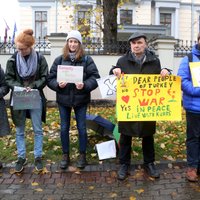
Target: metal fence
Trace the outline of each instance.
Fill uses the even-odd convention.
[[[35,50],[36,50],[43,53],[44,54],[50,54],[51,47],[51,43],[49,42],[47,38],[40,38],[38,39],[37,39],[35,44],[34,46]],[[12,54],[17,50],[16,47],[15,43],[13,43],[11,37],[9,37],[7,42],[0,42],[0,54]]]
[[[87,38],[83,38],[83,42],[84,48],[86,53],[90,55],[118,55],[126,53],[130,48],[130,47],[127,41],[120,41],[114,42],[114,40],[110,40],[106,42],[101,38],[95,38],[85,37]],[[177,40],[175,45],[174,46],[174,56],[177,57],[181,57],[187,55],[190,51],[191,53],[192,46],[192,42],[190,41]],[[49,38],[39,38],[36,42],[34,48],[38,51],[44,54],[50,54],[51,48],[51,44],[48,39]],[[4,42],[0,42],[0,54],[13,54],[16,50],[16,46],[12,41],[10,37],[6,43]],[[154,41],[151,41],[147,47],[151,50],[156,51],[154,44]]]
[[[190,53],[192,49],[192,46],[198,42],[196,40],[193,45],[192,42],[193,41],[189,41],[177,40],[176,44],[174,46],[174,56],[177,57],[182,57]]]

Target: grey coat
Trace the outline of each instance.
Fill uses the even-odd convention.
[[[9,91],[9,89],[5,82],[5,78],[3,70],[0,65],[0,136],[4,136],[9,134],[10,132],[10,128],[8,120],[6,108],[5,101],[3,98]]]

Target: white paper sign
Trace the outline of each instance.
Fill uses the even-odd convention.
[[[198,68],[194,68],[193,70],[193,74],[196,81],[197,87],[200,87],[200,67]]]
[[[83,66],[72,66],[62,65],[58,65],[57,72],[57,82],[64,81],[66,81],[68,83],[74,83],[81,82],[82,84],[83,80]]]
[[[111,158],[115,158],[116,156],[116,149],[115,140],[112,140],[98,144],[96,144],[97,153],[98,153],[99,160],[102,160]]]
[[[108,75],[110,76],[103,77],[99,79],[97,79],[97,81],[99,88],[102,98],[104,98],[115,97],[116,95],[116,90],[117,80],[115,75]]]

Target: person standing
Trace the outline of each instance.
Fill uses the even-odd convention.
[[[119,146],[119,154],[120,168],[117,174],[119,180],[123,180],[127,178],[129,171],[131,159],[131,153],[132,137],[138,137],[142,138],[142,144],[143,156],[144,162],[143,167],[147,174],[151,177],[155,178],[159,178],[160,175],[154,163],[155,159],[154,140],[154,135],[156,128],[156,121],[133,122],[121,121],[118,123],[120,135]],[[128,41],[132,49],[123,56],[119,58],[116,65],[110,70],[110,74],[114,74],[118,77],[120,77],[122,73],[127,74],[161,74],[161,76],[165,76],[169,74],[169,70],[165,69],[161,69],[160,61],[155,55],[155,54],[147,49],[147,37],[142,33],[135,32],[129,37]]]
[[[192,47],[192,51],[189,55],[184,57],[181,62],[178,70],[178,74],[177,75],[181,77],[181,86],[183,94],[182,100],[183,102],[183,106],[186,112],[186,141],[187,159],[187,163],[188,167],[186,173],[186,178],[190,181],[194,182],[198,181],[198,174],[200,174],[200,87],[194,87],[193,82],[193,78],[195,78],[191,76],[191,72],[189,64],[191,62],[200,62],[200,34],[199,32],[197,39],[198,43],[196,44]]]
[[[98,87],[96,79],[100,78],[98,70],[93,60],[89,55],[85,55],[82,44],[82,37],[80,32],[76,30],[72,30],[68,35],[66,39],[66,43],[63,49],[63,54],[55,59],[51,68],[50,73],[48,77],[47,82],[48,87],[55,91],[56,91],[56,98],[58,105],[60,115],[61,123],[61,133],[60,133],[63,155],[60,165],[60,169],[66,169],[70,163],[69,140],[70,121],[72,108],[74,110],[77,127],[79,135],[79,149],[80,155],[77,164],[77,168],[83,168],[87,165],[86,154],[87,142],[86,119],[87,106],[90,101],[91,97],[91,91]],[[57,79],[58,69],[57,71],[58,65],[64,65],[76,67],[77,66],[83,66],[83,82],[70,83],[64,80],[58,82]]]
[[[9,90],[8,86],[6,85],[4,72],[0,64],[0,137],[8,135],[10,133],[10,129],[7,113],[6,108],[5,101],[3,97],[7,94],[8,94]],[[0,170],[3,167],[2,162],[0,162]]]
[[[12,91],[10,100],[12,100],[12,96],[15,85],[16,86],[25,88],[26,92],[30,92],[32,89],[36,89],[39,91],[41,99],[40,100],[40,109],[14,110],[11,104],[11,113],[13,121],[16,127],[16,142],[18,154],[18,161],[16,162],[15,171],[20,172],[22,171],[27,161],[26,157],[25,136],[25,122],[28,115],[31,119],[34,133],[34,148],[35,168],[38,172],[43,170],[42,155],[43,143],[43,139],[42,120],[45,121],[46,109],[46,100],[42,89],[46,86],[46,80],[48,73],[48,65],[44,56],[35,51],[33,47],[35,40],[32,29],[26,29],[18,35],[15,39],[15,43],[17,48],[17,52],[13,54],[11,58],[7,61],[6,72],[6,77],[5,75],[6,82]]]

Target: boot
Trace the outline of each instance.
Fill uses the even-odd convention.
[[[86,154],[85,153],[81,153],[79,157],[79,160],[77,162],[77,167],[81,169],[85,168],[85,167],[87,164],[86,158]]]
[[[131,167],[127,164],[121,164],[121,165],[117,173],[117,176],[118,180],[124,180],[128,177],[129,173],[129,168]]]
[[[69,154],[63,154],[62,160],[61,160],[60,164],[60,168],[63,169],[67,169],[69,165],[70,161]]]
[[[155,178],[159,178],[160,176],[160,174],[158,170],[157,170],[155,165],[153,164],[155,163],[147,163],[149,164],[144,164],[144,166],[143,167],[145,171],[150,177]]]

